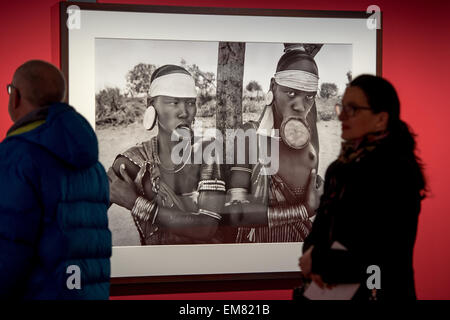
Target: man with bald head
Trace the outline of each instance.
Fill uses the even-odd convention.
[[[9,107],[9,111],[12,121],[14,122],[38,108],[44,107],[56,102],[61,102],[65,99],[66,87],[64,77],[58,68],[44,61],[36,60],[31,60],[20,66],[15,72],[12,83],[7,87],[10,94]]]
[[[9,95],[8,110],[14,125],[8,130],[6,138],[0,143],[0,228],[0,297],[12,299],[109,299],[109,289],[111,245],[111,234],[108,228],[107,211],[109,204],[109,187],[105,170],[98,161],[98,144],[96,136],[88,122],[70,106],[64,103],[66,86],[62,73],[53,65],[41,60],[31,60],[20,66],[15,72],[11,83],[6,86]]]

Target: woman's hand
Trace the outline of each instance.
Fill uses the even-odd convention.
[[[311,254],[314,247],[313,245],[300,257],[299,262],[299,266],[303,275],[307,278],[311,278],[312,260]]]
[[[317,172],[316,169],[312,169],[310,173],[310,177],[308,185],[306,191],[305,206],[308,212],[309,217],[315,216],[315,212],[318,207],[319,207],[320,201],[320,188],[317,188],[316,183],[317,176]]]
[[[330,289],[333,288],[333,285],[328,284],[323,281],[321,275],[312,273],[312,251],[314,247],[315,246],[311,246],[302,256],[299,260],[299,266],[301,269],[302,274],[307,278],[311,278],[312,281],[316,283],[319,287],[323,289],[326,288]]]
[[[321,289],[326,289],[324,288],[330,289],[334,287],[333,285],[328,284],[323,281],[321,276],[317,274],[311,274],[311,277],[312,281],[316,283]]]
[[[123,163],[120,167],[120,173],[124,180],[118,177],[111,167],[107,172],[110,183],[110,202],[118,205],[130,210],[133,208],[135,202],[138,197],[138,194],[134,183],[127,173]]]

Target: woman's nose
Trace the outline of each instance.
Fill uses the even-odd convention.
[[[306,109],[305,110],[305,106],[303,102],[303,101],[304,100],[299,98],[294,101],[293,100],[292,109],[298,112],[304,113]]]
[[[186,104],[183,102],[179,102],[178,105],[179,111],[179,115],[177,116],[182,117],[187,117],[188,115],[186,107]]]
[[[347,117],[346,113],[343,111],[342,111],[338,114],[338,118],[341,122],[345,120]]]

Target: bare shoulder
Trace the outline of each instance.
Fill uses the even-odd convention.
[[[135,178],[140,169],[139,166],[134,163],[129,159],[122,155],[119,155],[115,160],[112,166],[113,169],[116,174],[120,177],[121,177],[120,172],[120,167],[122,164],[125,165],[125,168],[129,176],[133,179]]]

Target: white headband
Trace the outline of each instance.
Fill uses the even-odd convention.
[[[197,94],[195,86],[195,82],[192,76],[186,74],[180,73],[174,73],[170,74],[164,75],[153,80],[150,86],[150,90],[149,91],[150,97],[153,97],[161,95],[166,96],[186,98],[196,98]]]
[[[316,92],[318,89],[318,80],[319,80],[318,76],[312,73],[304,71],[298,70],[286,70],[275,73],[274,78],[276,83],[280,85],[299,90],[303,91],[312,92]]]

